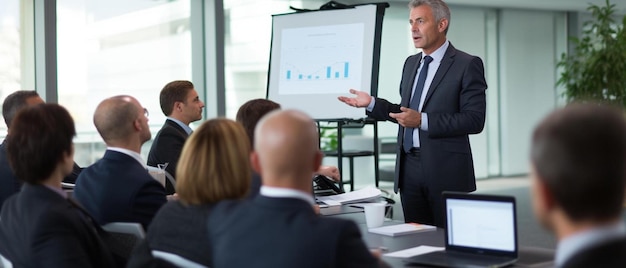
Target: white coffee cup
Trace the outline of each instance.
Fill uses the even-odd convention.
[[[374,228],[382,226],[384,221],[385,211],[386,204],[382,203],[370,203],[372,204],[368,204],[364,205],[364,210],[366,219],[366,223],[368,228]]]

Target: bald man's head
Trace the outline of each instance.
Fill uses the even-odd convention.
[[[286,110],[273,112],[260,121],[255,130],[255,152],[258,158],[258,163],[261,170],[264,184],[298,184],[311,186],[310,175],[320,167],[322,155],[319,149],[318,141],[319,141],[317,128],[311,118],[301,112],[293,110]],[[287,183],[286,180],[292,180]]]
[[[126,144],[138,137],[141,144],[150,139],[151,135],[147,124],[148,120],[144,113],[144,109],[136,99],[130,96],[124,95],[116,96],[103,100],[96,109],[93,120],[97,130],[104,140],[109,146],[121,143]]]

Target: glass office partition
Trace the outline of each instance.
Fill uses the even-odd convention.
[[[21,89],[34,90],[34,69],[33,30],[32,5],[29,1],[17,0],[0,0],[0,67],[0,98],[2,101],[11,93]],[[0,123],[0,136],[5,137],[7,128],[4,123]]]
[[[121,94],[126,94],[136,97],[150,112],[150,124],[154,136],[166,118],[159,107],[159,92],[167,82],[180,79],[191,80],[190,0],[166,1],[132,1],[116,0],[110,1],[88,0],[57,0],[58,92],[59,103],[63,105],[70,111],[76,122],[78,136],[76,140],[76,162],[82,166],[88,165],[100,158],[105,147],[92,122],[93,113],[98,103],[108,97]],[[141,153],[146,156],[149,149],[149,144],[145,144]]]

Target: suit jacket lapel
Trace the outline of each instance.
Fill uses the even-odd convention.
[[[456,49],[450,44],[444,56],[429,88],[423,104],[422,111],[426,105],[439,84],[453,63],[454,61],[454,56],[456,53]]]
[[[419,53],[417,62],[410,67],[409,72],[408,74],[410,83],[404,85],[404,87],[401,98],[401,104],[399,104],[403,107],[409,107],[411,96],[413,89],[418,68],[420,64],[422,56],[422,53]]]

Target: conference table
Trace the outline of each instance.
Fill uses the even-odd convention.
[[[392,267],[419,267],[417,265],[406,263],[403,258],[390,257],[384,256],[384,254],[406,249],[412,248],[423,245],[440,247],[444,247],[445,230],[441,228],[431,231],[426,231],[418,233],[398,236],[393,237],[371,233],[369,233],[365,221],[365,217],[362,208],[358,208],[347,205],[333,207],[321,208],[320,212],[323,216],[344,218],[356,222],[360,229],[366,244],[370,249],[377,249],[381,250],[383,255],[382,260]],[[552,249],[533,247],[529,245],[520,245],[518,252],[518,261],[510,267],[553,267],[554,250]],[[404,222],[390,220],[385,220],[384,225],[400,224]],[[525,234],[517,234],[520,236]]]

